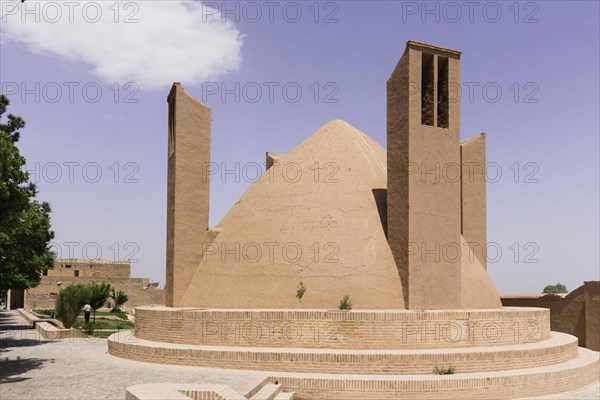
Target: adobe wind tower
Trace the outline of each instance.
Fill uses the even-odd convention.
[[[181,297],[193,275],[200,258],[201,242],[208,231],[210,181],[203,171],[210,163],[211,123],[211,110],[207,107],[186,93],[180,83],[174,83],[168,97],[168,169],[167,198],[166,305],[173,307],[179,305]]]
[[[405,304],[408,309],[457,309],[478,306],[500,306],[495,293],[484,303],[472,304],[468,275],[478,273],[481,286],[475,289],[485,293],[494,287],[485,274],[466,265],[471,252],[484,269],[486,265],[482,250],[486,244],[485,181],[482,173],[485,162],[485,136],[481,135],[460,144],[460,99],[456,92],[460,82],[460,52],[409,40],[405,51],[387,83],[388,146],[387,205],[388,240],[401,277]]]

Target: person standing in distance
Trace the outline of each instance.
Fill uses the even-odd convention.
[[[89,304],[85,304],[85,305],[83,308],[85,320],[86,325],[88,322],[89,324],[90,315],[90,311],[91,313],[92,308]]]

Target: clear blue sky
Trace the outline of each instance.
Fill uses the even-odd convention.
[[[97,2],[103,13],[97,19],[94,6],[80,1],[69,19],[69,8],[58,1],[60,14],[43,3],[28,1],[30,13],[21,13],[21,3],[1,2],[0,84],[11,100],[10,112],[26,119],[20,146],[34,181],[38,180],[39,198],[51,202],[53,227],[63,257],[69,256],[69,242],[75,242],[73,257],[95,257],[99,248],[103,258],[114,259],[134,255],[133,274],[164,283],[166,206],[167,96],[172,81],[181,81],[187,91],[208,104],[213,109],[212,160],[229,168],[240,162],[239,183],[233,174],[211,182],[211,225],[215,225],[251,183],[243,177],[244,166],[264,162],[264,151],[288,152],[328,120],[342,118],[386,146],[386,81],[410,38],[461,50],[461,137],[465,139],[481,132],[487,132],[487,158],[503,171],[498,181],[488,183],[488,240],[497,243],[503,252],[488,267],[500,293],[539,292],[546,284],[564,282],[571,291],[585,280],[599,280],[599,5],[598,1],[482,2],[407,2],[395,1],[285,2],[206,2],[217,9],[201,9],[198,2],[167,1]],[[238,83],[239,102],[231,92],[221,99],[222,83],[234,93]],[[98,87],[103,94],[93,103]],[[295,99],[298,87],[303,95]]]

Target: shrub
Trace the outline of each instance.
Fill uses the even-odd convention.
[[[350,310],[352,307],[352,303],[349,296],[348,295],[344,295],[340,303],[339,308],[341,310]]]
[[[85,334],[89,335],[93,335],[94,331],[94,328],[95,324],[91,322],[89,322],[84,325],[82,330]]]
[[[90,296],[88,288],[81,284],[67,286],[60,290],[56,302],[57,317],[63,324],[67,328],[71,328],[84,305],[89,302]]]
[[[443,367],[435,366],[434,373],[441,375],[445,375],[454,374],[455,370],[455,367],[453,366]]]
[[[561,283],[557,283],[556,285],[550,285],[546,286],[543,290],[543,293],[555,294],[562,293],[568,293],[568,291],[565,285]]]

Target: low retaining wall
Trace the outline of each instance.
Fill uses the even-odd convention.
[[[42,319],[30,313],[23,309],[19,309],[17,310],[21,317],[25,319],[27,323],[39,333],[43,338],[51,340],[56,340],[78,338],[84,338],[88,336],[76,329],[65,329],[60,321],[52,319]]]
[[[20,308],[16,310],[22,318],[25,319],[28,324],[32,326],[32,328],[35,328],[36,323],[41,320],[40,318],[26,311],[25,309]]]
[[[74,329],[60,329],[48,322],[38,321],[35,326],[36,331],[42,335],[45,339],[54,340],[68,339],[79,338],[86,338],[87,336],[82,332],[78,330]]]

